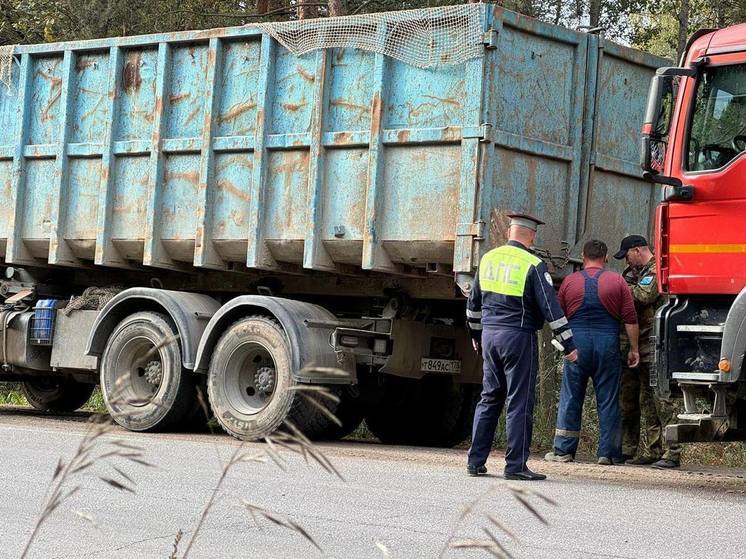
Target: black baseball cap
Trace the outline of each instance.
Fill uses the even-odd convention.
[[[641,247],[648,246],[648,242],[645,237],[638,235],[629,235],[622,239],[619,251],[614,254],[614,258],[618,260],[624,259],[629,249],[637,247]]]

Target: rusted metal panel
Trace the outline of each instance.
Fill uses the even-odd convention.
[[[0,255],[9,263],[125,267],[153,266],[177,270],[214,269],[295,271],[309,269],[363,275],[372,270],[402,277],[426,277],[434,283],[440,273],[470,274],[490,244],[489,223],[494,211],[525,210],[539,214],[549,223],[538,242],[554,250],[565,239],[573,245],[590,234],[615,243],[623,233],[648,228],[652,189],[639,180],[634,163],[644,100],[644,84],[661,61],[584,34],[545,24],[487,4],[481,7],[490,38],[480,58],[422,69],[367,51],[340,48],[296,56],[254,27],[248,27],[18,47],[13,71],[14,93],[0,91]],[[382,25],[378,32],[384,42],[390,30]],[[630,196],[637,201],[633,209],[624,209]]]
[[[650,77],[656,68],[671,62],[602,40],[594,36],[591,40],[591,46],[597,53],[597,63],[593,69],[595,84],[594,94],[589,97],[589,110],[593,115],[593,123],[586,126],[594,133],[589,146],[588,176],[583,188],[586,202],[582,210],[583,226],[579,232],[581,239],[592,237],[602,238],[611,246],[617,246],[623,237],[629,234],[642,234],[650,239],[653,233],[654,211],[660,190],[657,186],[642,180],[639,168],[639,153],[640,115],[644,113]]]
[[[484,156],[484,179],[482,183],[482,219],[488,222],[510,210],[530,211],[548,222],[537,238],[537,244],[558,254],[564,241],[568,243],[574,256],[579,255],[582,243],[589,238],[599,238],[613,246],[625,235],[632,232],[648,232],[652,225],[653,187],[642,180],[637,163],[639,127],[643,117],[647,86],[655,69],[668,61],[605,41],[596,36],[569,31],[500,9],[494,8],[490,25],[498,31],[497,49],[488,54],[486,87],[489,99],[486,120],[495,122],[491,143]],[[501,239],[491,238],[479,247],[482,252]],[[492,232],[503,230],[501,224],[493,224]]]
[[[582,172],[581,155],[585,137],[582,117],[585,108],[586,74],[588,36],[496,8],[492,13],[491,26],[499,30],[496,50],[489,51],[488,111],[495,125],[484,156],[487,160],[482,188],[482,220],[489,224],[491,219],[510,211],[525,211],[539,216],[548,223],[541,230],[536,244],[557,251],[562,241],[575,242],[575,225]],[[481,252],[502,241],[494,235],[496,224],[492,223],[493,236],[480,246]]]

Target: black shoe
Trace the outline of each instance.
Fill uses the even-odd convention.
[[[634,455],[627,454],[623,454],[622,457],[622,461],[626,463],[629,459],[630,460],[634,459]]]
[[[625,464],[630,465],[649,465],[655,463],[657,460],[654,458],[641,456],[641,457],[632,458],[625,461]]]
[[[478,476],[487,474],[487,469],[485,465],[477,466],[467,465],[467,474],[470,476]]]
[[[667,459],[660,459],[651,466],[656,469],[674,469],[680,467],[680,462]]]
[[[520,472],[508,473],[510,472],[504,472],[504,479],[508,480],[525,481],[533,481],[544,480],[546,479],[546,475],[533,472],[527,468]]]

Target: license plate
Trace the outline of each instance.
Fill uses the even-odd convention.
[[[421,358],[421,371],[429,373],[458,374],[461,372],[461,361],[459,360],[440,359],[428,358]]]

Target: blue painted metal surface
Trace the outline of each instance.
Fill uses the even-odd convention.
[[[494,31],[498,39],[478,59],[423,70],[372,52],[335,48],[298,57],[253,27],[17,47],[12,92],[0,91],[0,255],[9,263],[84,266],[291,270],[370,270],[409,275],[415,267],[471,273],[479,255],[497,240],[495,216],[504,210],[526,210],[548,221],[538,244],[557,250],[562,239],[575,245],[591,235],[613,244],[629,232],[649,232],[654,188],[640,180],[636,163],[638,138],[649,77],[665,61],[590,36],[546,24],[484,4],[485,32]]]

